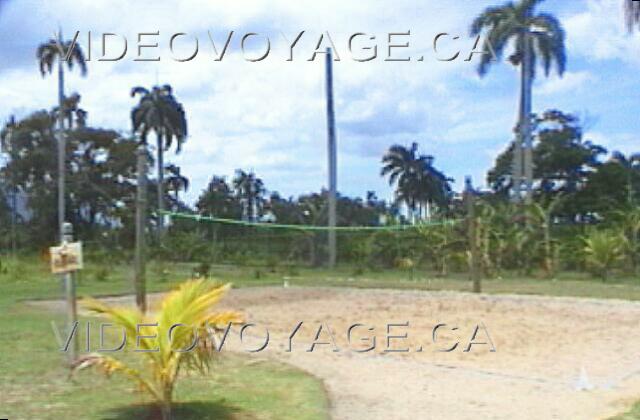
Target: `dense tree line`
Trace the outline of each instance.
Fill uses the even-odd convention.
[[[580,122],[576,116],[551,109],[534,119],[534,173],[533,192],[536,202],[548,202],[561,195],[565,198],[554,210],[554,216],[571,223],[601,221],[612,213],[637,205],[640,194],[640,155],[608,154],[605,148],[583,138]],[[74,97],[65,119],[67,123],[67,219],[73,222],[81,238],[90,239],[118,236],[117,245],[130,246],[132,238],[131,228],[136,182],[135,152],[138,142],[113,130],[87,126],[87,115],[79,106],[79,97]],[[29,220],[18,220],[23,244],[47,245],[55,240],[55,197],[56,163],[51,157],[55,150],[55,117],[58,110],[38,111],[18,121],[11,119],[4,126],[1,137],[8,162],[0,169],[3,196],[0,217],[10,220],[11,194],[15,191],[29,199]],[[435,167],[433,157],[419,154],[417,142],[408,147],[393,144],[382,158],[381,172],[396,189],[395,199],[391,202],[379,200],[372,191],[364,198],[338,197],[339,226],[373,226],[379,224],[441,219],[456,216],[456,196],[451,187],[451,179]],[[217,175],[213,177],[192,208],[180,199],[180,192],[189,188],[189,181],[175,164],[167,164],[165,169],[163,196],[171,209],[230,219],[312,225],[325,225],[327,221],[327,193],[323,192],[286,198],[274,191],[269,191],[263,180],[252,172],[238,170],[231,181]],[[496,158],[495,166],[488,173],[489,191],[482,192],[486,200],[496,203],[509,201],[513,188],[511,168],[514,142]],[[157,181],[151,181],[149,195],[157,199]],[[150,213],[158,207],[151,203]],[[150,224],[158,221],[152,217]]]
[[[165,154],[174,146],[178,154],[187,137],[187,113],[169,85],[133,88],[130,94],[138,99],[131,112],[131,136],[120,131],[91,126],[79,94],[64,94],[64,71],[78,66],[83,75],[87,74],[83,52],[59,34],[58,39],[49,40],[37,48],[38,67],[42,76],[58,71],[58,105],[50,110],[40,110],[18,120],[11,116],[1,131],[0,139],[7,160],[0,170],[0,245],[4,249],[16,241],[21,247],[41,249],[56,241],[57,224],[56,195],[65,199],[64,219],[74,223],[77,237],[103,246],[131,248],[134,240],[133,220],[137,186],[151,174],[136,170],[142,160],[145,167],[156,165],[154,177],[142,191],[148,206],[147,231],[164,232],[164,218],[158,216],[163,209],[248,222],[319,226],[327,225],[327,191],[284,198],[253,172],[239,169],[231,180],[214,175],[193,206],[181,200],[180,193],[190,188],[188,180],[177,165],[165,162]],[[484,266],[487,273],[506,268],[530,267],[537,260],[546,272],[553,272],[559,252],[572,246],[559,246],[558,229],[567,225],[566,238],[582,238],[596,256],[596,249],[611,251],[622,237],[627,251],[633,249],[628,260],[637,267],[638,228],[635,221],[640,195],[640,155],[609,151],[585,138],[579,117],[552,108],[538,115],[531,113],[531,84],[539,66],[548,76],[553,66],[561,76],[566,68],[565,35],[560,21],[550,14],[536,11],[542,0],[523,0],[485,9],[471,24],[471,34],[484,34],[493,52],[482,56],[477,72],[484,77],[492,64],[491,56],[508,54],[508,61],[520,70],[520,107],[513,138],[487,174],[488,190],[471,192],[478,197],[478,242],[484,250]],[[381,174],[394,189],[393,199],[385,202],[369,191],[365,198],[338,196],[338,226],[378,226],[441,221],[465,217],[460,195],[452,190],[452,179],[435,166],[435,157],[418,150],[429,146],[415,142],[408,146],[393,144],[381,158]],[[414,255],[420,247],[409,240],[382,246],[363,241],[351,243],[343,240],[343,256],[363,262],[376,249],[390,257],[377,259],[386,262]],[[232,227],[201,228],[176,222],[170,227],[172,235],[193,234],[185,243],[196,249],[205,237],[219,240],[232,233]],[[445,248],[456,247],[465,254],[464,233],[447,230],[429,239],[435,243],[432,258],[447,267]],[[637,2],[625,1],[629,31],[638,25]],[[316,255],[321,242],[307,235],[302,238],[311,254]],[[617,228],[586,238],[586,230],[594,225]],[[149,235],[161,249],[177,244],[162,244],[161,235]],[[61,178],[58,163],[64,168],[66,193],[57,183]],[[616,260],[611,253],[600,252],[602,259]],[[520,253],[525,245],[539,253]],[[155,148],[149,146],[149,134],[154,134]],[[56,163],[55,154],[64,150],[63,156]],[[71,61],[60,59],[69,52]]]

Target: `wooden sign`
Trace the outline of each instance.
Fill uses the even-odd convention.
[[[50,247],[51,265],[51,271],[55,274],[65,273],[79,270],[83,268],[82,247],[82,242],[74,242],[72,243],[65,243],[57,247]]]

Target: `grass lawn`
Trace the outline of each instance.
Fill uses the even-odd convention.
[[[609,420],[636,420],[640,419],[640,401],[639,401],[634,404],[634,406],[629,411],[623,414],[614,417]]]
[[[63,367],[64,355],[59,352],[51,324],[52,320],[62,326],[64,321],[63,314],[40,311],[23,304],[20,300],[32,298],[60,298],[61,294],[60,281],[47,273],[46,265],[34,259],[26,259],[0,276],[0,330],[2,334],[2,355],[0,359],[0,418],[20,419],[156,419],[158,414],[147,398],[133,391],[133,385],[117,375],[108,379],[95,372],[81,372],[71,381],[68,377],[68,369]],[[321,382],[301,371],[277,363],[251,360],[247,358],[226,353],[214,366],[210,374],[204,377],[193,375],[179,380],[175,393],[174,419],[328,419],[326,396]],[[80,292],[84,294],[110,294],[128,292],[128,285],[123,282],[126,270],[117,267],[108,280],[96,281],[90,277],[80,280]],[[153,290],[162,290],[177,282],[177,278],[172,281],[157,283],[151,282]]]
[[[64,314],[39,311],[20,302],[29,299],[60,299],[63,295],[60,279],[49,275],[47,264],[34,257],[25,257],[17,260],[3,259],[3,270],[0,274],[0,324],[3,349],[0,361],[0,418],[20,419],[69,418],[100,419],[153,418],[153,411],[138,393],[132,392],[132,386],[121,378],[106,379],[93,372],[82,372],[71,382],[67,377],[67,370],[62,366],[63,356],[58,351],[50,321],[63,325]],[[176,418],[269,419],[312,419],[327,418],[327,402],[322,383],[302,372],[279,364],[250,361],[246,358],[227,354],[208,377],[191,376],[182,380],[176,390]],[[264,268],[243,268],[227,266],[213,266],[210,274],[219,279],[232,282],[239,287],[267,285],[320,286],[470,291],[472,286],[464,274],[454,274],[446,279],[416,270],[414,274],[398,271],[368,272],[355,276],[352,268],[344,267],[332,271],[302,268],[279,268],[274,271]],[[564,273],[555,281],[509,275],[504,278],[483,281],[483,290],[488,293],[528,294],[640,300],[640,280],[631,278],[617,278],[605,283],[582,274]],[[131,267],[123,265],[111,265],[89,260],[78,278],[78,295],[125,295],[132,292]],[[162,291],[168,289],[191,276],[194,264],[154,263],[148,265],[148,291]],[[634,408],[625,418],[640,418],[640,405]]]
[[[302,268],[279,268],[275,269],[229,266],[219,266],[211,267],[210,276],[226,282],[231,282],[237,287],[281,285],[286,281],[291,286],[317,286],[430,290],[471,291],[471,284],[465,273],[453,273],[444,279],[432,273],[416,270],[413,274],[397,270],[368,271],[356,276],[352,267],[340,267],[334,270]],[[504,273],[502,278],[482,280],[483,292],[493,294],[516,294],[640,300],[640,279],[631,277],[613,277],[605,283],[584,273],[559,273],[557,279],[550,280],[534,277],[525,277],[516,273]],[[64,296],[60,280],[48,273],[46,263],[30,257],[16,261],[3,260],[8,273],[0,274],[0,284],[4,292],[0,299],[0,305],[5,299],[11,302],[28,299],[58,299]],[[78,296],[117,295],[133,293],[131,265],[107,265],[89,261],[77,280]],[[151,262],[147,269],[148,276],[147,288],[149,292],[166,290],[191,277],[195,264],[185,263],[167,263]]]
[[[334,270],[299,268],[293,270],[279,269],[273,272],[263,268],[249,268],[226,266],[213,266],[211,276],[233,282],[237,286],[268,285],[282,285],[285,281],[291,286],[318,286],[368,288],[383,288],[441,291],[449,291],[472,292],[472,285],[466,273],[453,273],[444,278],[429,272],[417,270],[413,273],[398,270],[368,271],[356,276],[352,267],[340,267]],[[640,300],[640,279],[631,277],[610,278],[606,283],[585,273],[568,272],[559,274],[556,279],[550,280],[534,277],[525,277],[517,273],[504,273],[504,277],[482,280],[483,292],[491,294],[512,294],[575,297],[610,299]],[[172,270],[186,272],[187,268],[177,265]]]

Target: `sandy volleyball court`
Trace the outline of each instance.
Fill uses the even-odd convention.
[[[271,335],[267,349],[256,356],[275,358],[299,367],[322,379],[329,394],[333,419],[400,419],[493,418],[497,419],[534,418],[582,419],[603,418],[623,411],[640,396],[640,304],[622,301],[510,296],[478,296],[460,293],[320,288],[251,288],[233,290],[221,305],[244,311],[248,320],[260,326],[246,331],[245,350],[259,347],[265,326]],[[323,328],[319,341],[332,341],[325,328],[332,330],[336,345],[317,345],[313,352],[308,351],[321,324]],[[409,327],[391,327],[390,335],[409,337],[391,339],[390,348],[409,352],[387,352],[387,325],[407,323]],[[475,342],[488,342],[487,334],[496,351],[491,351],[491,344],[474,344],[469,352],[464,352],[477,325],[485,325],[478,332]],[[304,322],[291,341],[292,351],[288,353],[289,338],[299,321]],[[239,349],[239,337],[237,333],[229,339],[230,348]],[[346,337],[352,324],[363,324],[353,331],[351,344]],[[355,352],[371,346],[374,334],[377,348],[365,353]],[[440,323],[448,324],[437,329],[437,340],[433,342],[433,328]],[[450,352],[437,351],[457,343],[458,347]]]

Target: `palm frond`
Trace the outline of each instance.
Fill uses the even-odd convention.
[[[565,38],[566,38],[565,32],[559,20],[553,15],[546,13],[541,13],[534,17],[531,22],[533,27],[534,39],[537,41],[536,50],[541,56],[546,75],[549,74],[552,63],[555,63],[558,74],[561,76],[565,73],[567,59],[566,54]]]
[[[633,0],[625,0],[624,7],[625,23],[629,32],[633,31],[636,26],[640,23],[640,2]]]
[[[114,308],[92,299],[84,300],[83,305],[93,312],[107,317],[116,325],[124,328],[128,337],[136,337],[136,342],[144,350],[155,350],[136,354],[142,355],[148,362],[148,371],[133,369],[116,359],[96,354],[91,354],[81,358],[75,363],[72,372],[94,367],[109,376],[116,372],[122,373],[137,383],[140,389],[147,392],[164,407],[171,403],[171,395],[181,367],[197,369],[203,371],[209,367],[213,354],[211,346],[205,346],[202,341],[206,332],[216,335],[224,325],[242,322],[242,317],[239,313],[230,311],[218,313],[211,312],[213,308],[230,288],[229,284],[223,285],[202,279],[185,282],[164,297],[158,314],[154,317],[145,318],[139,310],[126,308]],[[143,335],[152,337],[144,339]]]
[[[79,357],[72,365],[70,374],[73,375],[82,370],[89,368],[95,368],[100,371],[109,378],[113,373],[121,373],[136,382],[140,389],[150,393],[158,401],[162,401],[162,393],[151,382],[144,378],[141,372],[135,369],[129,367],[125,364],[114,358],[95,353]]]

